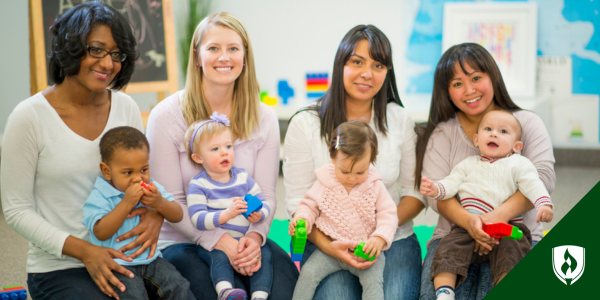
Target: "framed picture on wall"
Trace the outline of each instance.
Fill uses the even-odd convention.
[[[444,12],[442,46],[443,52],[454,45],[467,42],[477,43],[485,47],[494,58],[501,72],[509,93],[512,97],[529,98],[535,97],[536,85],[537,39],[537,4],[532,2],[522,3],[505,3],[444,3]]]

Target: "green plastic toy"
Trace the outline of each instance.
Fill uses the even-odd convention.
[[[291,254],[292,261],[301,261],[304,250],[306,245],[307,235],[306,223],[304,219],[299,219],[296,224],[295,233],[292,237],[290,246]]]
[[[367,260],[372,261],[376,258],[375,256],[369,257],[370,251],[369,254],[364,253],[363,248],[365,246],[365,242],[362,242],[358,244],[354,251],[354,255],[363,258]]]

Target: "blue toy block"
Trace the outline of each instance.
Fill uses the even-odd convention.
[[[27,299],[27,292],[23,286],[6,286],[1,290],[0,291],[0,300],[23,300]]]
[[[251,195],[252,194],[248,194],[244,196],[244,200],[247,204],[248,207],[246,212],[242,213],[243,217],[244,216],[247,220],[253,212],[257,212],[261,210],[263,206],[262,202],[255,196]]]
[[[285,105],[289,104],[288,103],[288,99],[294,96],[294,92],[293,88],[289,86],[288,82],[285,80],[280,80],[278,83],[278,94],[282,99],[282,103]]]

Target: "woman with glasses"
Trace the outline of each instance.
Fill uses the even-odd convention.
[[[118,298],[115,288],[125,292],[127,288],[113,274],[118,273],[131,277],[133,273],[118,264],[112,258],[120,258],[129,261],[149,248],[152,257],[164,218],[155,211],[145,208],[135,209],[130,215],[141,215],[141,224],[119,239],[139,236],[120,251],[88,244],[88,231],[82,222],[84,203],[93,188],[100,162],[99,140],[106,131],[117,126],[131,126],[143,131],[139,109],[130,97],[118,91],[128,84],[134,69],[134,63],[137,58],[136,43],[130,24],[114,9],[99,2],[88,2],[72,8],[59,17],[50,29],[52,36],[52,47],[49,57],[49,77],[55,83],[51,87],[19,103],[8,119],[3,139],[1,172],[2,206],[8,224],[30,242],[27,262],[28,286],[32,299],[101,299]],[[128,258],[122,253],[139,246],[138,250]]]

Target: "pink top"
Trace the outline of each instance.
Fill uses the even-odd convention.
[[[306,220],[308,229],[314,224],[324,233],[333,239],[357,242],[366,242],[370,237],[377,236],[382,238],[387,242],[383,250],[387,250],[393,241],[398,222],[395,204],[382,181],[381,177],[375,168],[371,166],[366,181],[356,186],[348,193],[345,188],[337,179],[335,175],[335,165],[330,163],[315,170],[317,180],[298,205],[295,216]]]
[[[161,231],[158,247],[162,249],[178,243],[192,243],[197,244],[208,250],[212,250],[217,242],[226,231],[220,228],[207,231],[200,231],[192,223],[189,216],[186,200],[187,189],[191,178],[200,172],[201,168],[189,161],[184,143],[184,135],[187,127],[179,105],[179,91],[159,103],[151,112],[148,121],[146,134],[150,144],[150,166],[152,177],[163,185],[168,192],[173,194],[174,198],[183,208],[184,216],[181,222],[174,224],[165,221]],[[261,102],[260,121],[259,126],[253,133],[249,140],[234,140],[235,161],[234,166],[238,168],[243,168],[259,185],[270,207],[275,211],[276,207],[275,189],[279,170],[279,151],[280,147],[279,124],[276,114],[273,109]],[[256,232],[262,236],[265,244],[274,215],[272,213],[265,221],[250,225],[247,233]]]

